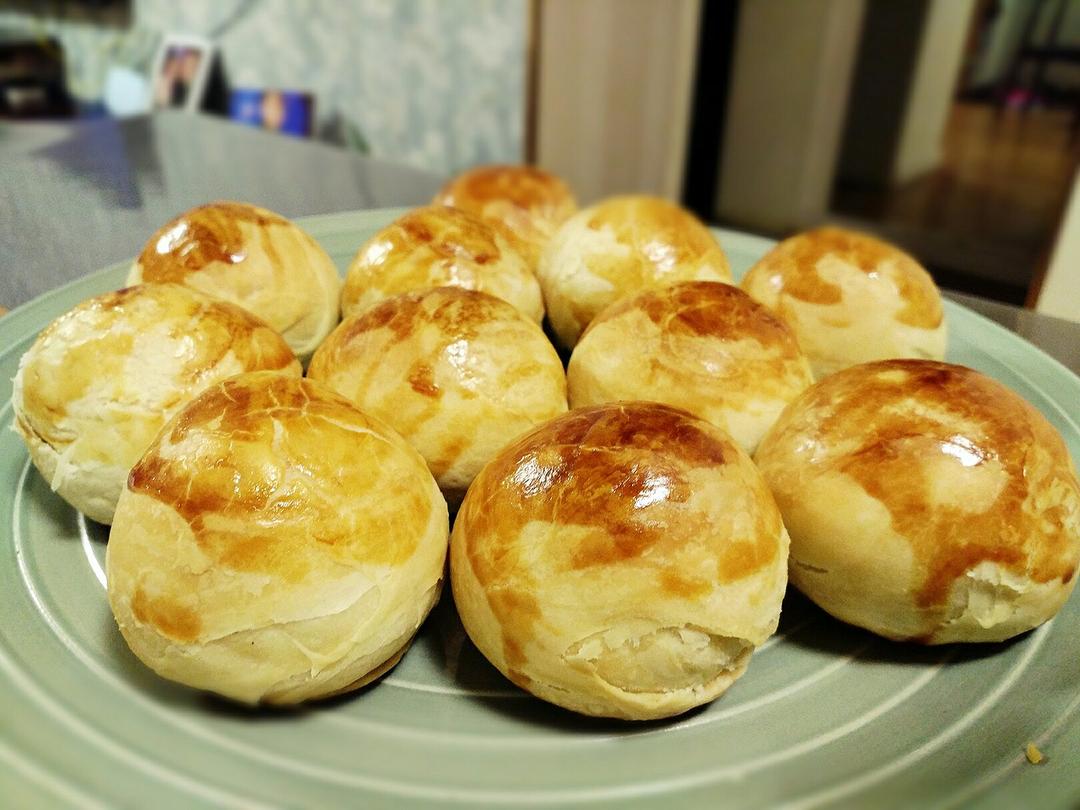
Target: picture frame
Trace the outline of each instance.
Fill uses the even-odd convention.
[[[202,105],[215,56],[215,44],[204,38],[183,34],[168,33],[164,36],[155,56],[150,78],[151,90],[151,105],[153,109],[181,109],[191,112],[198,111]]]
[[[229,117],[236,122],[297,137],[310,137],[314,131],[315,119],[315,96],[307,91],[282,90],[266,88],[235,88],[230,94]]]

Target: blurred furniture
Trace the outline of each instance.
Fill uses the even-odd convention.
[[[1034,308],[1039,312],[1080,322],[1080,171],[1074,175],[1070,198],[1059,224],[1057,240],[1043,272],[1032,287]]]
[[[1038,109],[999,116],[990,104],[962,101],[955,104],[945,133],[942,168],[897,188],[877,188],[844,183],[837,186],[832,202],[834,214],[841,215],[854,227],[871,230],[909,250],[924,262],[942,285],[1013,304],[1023,303],[1039,267],[1043,266],[1056,235],[1063,233],[1056,227],[1069,194],[1080,151],[1069,143],[1069,121],[1065,111]]]
[[[532,22],[533,44],[526,135],[526,158],[565,177],[583,204],[617,193],[648,193],[678,200],[682,188],[701,1],[695,0],[534,0]]]
[[[0,31],[0,118],[13,119],[52,118],[65,118],[74,115],[74,104],[67,90],[63,49],[59,41],[53,38],[29,38],[19,33]]]
[[[1048,80],[1048,72],[1056,65],[1074,67],[1080,65],[1080,44],[1063,37],[1064,23],[1070,0],[1037,0],[1032,5],[1022,33],[1020,46],[1013,56],[1011,65],[998,87],[997,96],[999,107],[1016,106],[1026,110],[1036,103],[1044,104],[1051,103],[1070,107],[1072,111],[1072,130],[1074,138],[1080,129],[1080,91],[1074,87],[1064,90]],[[1048,29],[1044,36],[1038,24],[1048,12],[1050,16]]]
[[[1032,302],[1031,287],[1049,254],[1063,206],[1079,154],[1067,112],[1040,104],[1027,108],[1043,79],[1061,75],[1061,64],[1049,61],[1045,44],[1062,45],[1080,22],[1079,0],[916,0],[900,3],[868,3],[831,209],[853,225],[898,243],[922,260],[941,285],[1011,303]],[[959,73],[965,73],[962,101],[951,97]]]
[[[837,174],[839,183],[882,189],[903,185],[943,165],[943,142],[975,10],[974,0],[909,0],[901,3],[868,3],[858,43],[858,50],[845,117]]]
[[[150,235],[170,218],[192,206],[216,199],[235,199],[253,202],[291,217],[345,210],[415,205],[429,201],[443,179],[435,174],[378,160],[319,143],[303,142],[201,115],[163,112],[124,120],[100,119],[67,123],[0,125],[0,255],[4,271],[0,276],[0,303],[13,308],[52,288],[104,266],[137,255]]]
[[[797,3],[775,3],[764,0],[744,0],[740,5],[731,84],[723,136],[715,213],[723,222],[761,232],[779,233],[819,222],[826,214],[838,158],[843,122],[864,9],[863,0],[807,0]]]

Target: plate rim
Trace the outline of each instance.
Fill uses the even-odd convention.
[[[0,354],[8,354],[29,337],[44,328],[42,310],[54,311],[77,290],[81,293],[85,287],[94,289],[108,280],[110,289],[115,288],[114,277],[130,266],[132,260],[128,259],[98,269],[56,287],[14,309],[0,320]],[[1025,352],[1033,350],[1039,354],[1045,371],[1037,377],[1053,376],[1057,385],[1066,382],[1080,399],[1080,376],[1041,348],[1006,327],[959,303],[946,299],[944,303],[950,321],[957,317],[976,325],[981,330],[990,330],[997,339],[1002,339]],[[410,208],[391,208],[387,209],[362,209],[296,218],[296,222],[317,238],[339,228],[371,227],[376,222],[385,222]],[[743,249],[756,253],[771,248],[777,241],[730,229],[712,228],[723,244],[739,245]],[[975,800],[985,800],[987,789],[1009,778],[1019,760],[1015,758],[997,772],[989,775],[985,784],[980,784]],[[1080,731],[1080,725],[1073,714],[1056,732],[1059,737],[1069,731]],[[1033,380],[1029,384],[1049,398],[1041,384]],[[1080,429],[1070,413],[1064,413],[1080,436]],[[6,741],[0,734],[0,754],[10,753],[3,750]],[[24,328],[29,321],[35,324],[31,332]],[[18,332],[13,339],[8,340],[8,335]],[[61,312],[56,312],[49,319],[58,317]],[[1025,369],[1015,371],[1022,376]]]

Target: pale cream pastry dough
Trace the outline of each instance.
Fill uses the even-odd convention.
[[[617,299],[653,286],[691,280],[732,281],[726,255],[707,227],[689,212],[666,200],[642,195],[611,197],[577,213],[560,227],[543,251],[538,270],[549,321],[562,346],[571,349],[594,316]]]
[[[471,214],[444,206],[429,206],[410,211],[374,235],[361,247],[348,268],[340,306],[344,317],[355,315],[391,296],[443,286],[454,286],[488,293],[508,302],[539,324],[545,313],[539,284],[512,238],[498,227],[489,225]]]
[[[791,536],[790,581],[820,606],[838,618],[889,638],[930,643],[999,641],[1031,629],[1055,615],[1074,588],[1080,553],[1080,485],[1063,439],[1036,409],[997,381],[968,368],[933,361],[893,360],[855,366],[819,381],[790,406],[760,444],[755,459],[776,498]]]
[[[194,208],[165,224],[151,237],[131,269],[126,283],[157,282],[178,282],[242,306],[280,332],[298,356],[307,358],[337,323],[341,279],[331,258],[314,239],[298,226],[278,214],[247,203],[219,201]]]
[[[831,227],[801,233],[781,242],[748,271],[740,287],[791,324],[817,379],[856,363],[893,358],[944,359],[947,336],[940,294],[930,275],[915,259],[897,247],[862,233]]]
[[[245,371],[272,370],[298,378],[301,365],[280,335],[244,309],[177,284],[146,284],[90,298],[50,324],[22,357],[13,387],[14,426],[28,447],[33,462],[50,486],[66,501],[95,521],[110,524],[128,473],[168,419],[195,394],[216,381]]]
[[[684,409],[729,432],[744,450],[751,452],[786,405],[812,383],[809,366],[787,324],[734,286],[700,280],[653,288],[620,300],[603,310],[591,323],[574,350],[568,365],[568,388],[571,407],[634,399],[657,401]]]
[[[547,242],[558,227],[577,211],[577,203],[569,187],[561,178],[536,167],[516,165],[486,165],[467,170],[448,181],[433,200],[434,204],[451,206],[472,213],[490,224],[503,227],[517,239],[520,251],[531,267],[535,267]]]
[[[353,401],[359,408],[386,421],[422,454],[451,504],[458,504],[476,473],[508,442],[536,425],[567,410],[565,375],[559,358],[538,325],[504,301],[484,293],[452,287],[394,296],[343,322],[315,353],[307,373]]]
[[[466,630],[480,651],[511,681],[540,698],[583,714],[649,720],[674,715],[718,697],[745,671],[753,651],[775,631],[787,580],[788,537],[772,497],[749,457],[723,431],[683,411],[656,403],[630,402],[574,410],[535,429],[505,448],[475,479],[460,509],[451,539],[451,578],[455,602]]]
[[[421,457],[391,429],[314,381],[255,372],[232,378],[207,389],[174,417],[133,469],[118,506],[107,550],[108,599],[120,630],[133,653],[162,677],[246,703],[289,704],[351,691],[384,673],[397,662],[440,594],[448,534],[447,506]]]

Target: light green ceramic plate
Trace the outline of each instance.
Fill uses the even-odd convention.
[[[115,266],[59,289],[0,319],[0,583],[0,802],[6,807],[397,807],[423,804],[705,807],[1073,807],[1080,799],[1080,598],[1074,598],[1054,621],[1010,644],[972,648],[921,648],[887,643],[827,617],[796,594],[788,596],[779,633],[754,655],[747,675],[716,703],[669,722],[631,725],[583,719],[534,700],[504,681],[468,643],[449,604],[438,608],[401,664],[383,681],[352,696],[292,712],[245,711],[159,680],[130,655],[116,630],[105,600],[103,564],[107,530],[86,522],[48,490],[11,427],[10,382],[19,358],[43,326],[84,298],[122,285],[127,266]],[[946,304],[951,330],[949,358],[996,376],[1033,402],[1065,436],[1074,458],[1080,458],[1080,430],[1073,420],[1080,402],[1080,379],[1018,337],[956,305]],[[362,241],[396,214],[384,211],[321,216],[304,223],[343,268]],[[766,240],[722,232],[722,240],[739,274],[770,246]],[[1027,764],[1022,749],[1033,740],[1049,757],[1040,767]]]

